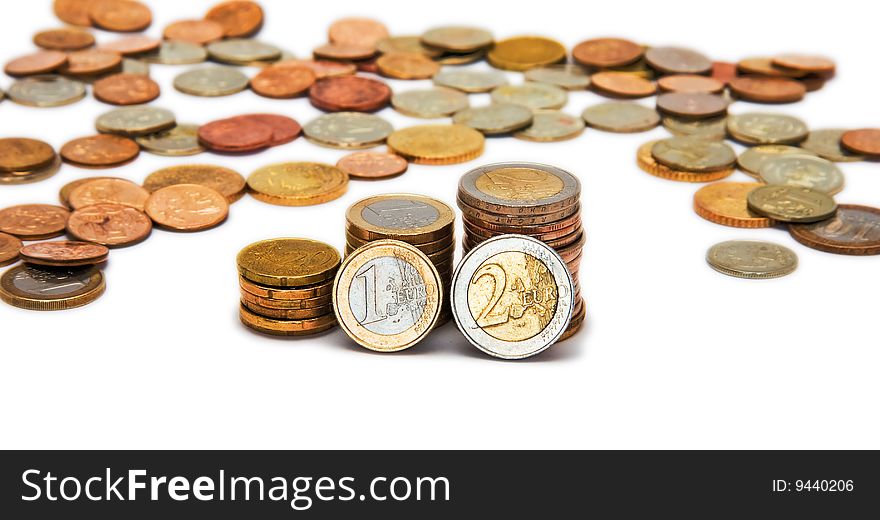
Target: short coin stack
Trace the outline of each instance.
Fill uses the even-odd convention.
[[[332,305],[332,295],[333,281],[340,264],[341,259],[336,249],[319,241],[297,238],[279,238],[256,242],[242,249],[237,258],[241,301],[240,316],[242,323],[254,330],[267,334],[282,336],[300,336],[316,334],[330,329],[337,324]]]
[[[577,276],[585,240],[585,236],[580,217],[580,182],[569,172],[552,166],[532,163],[497,163],[474,169],[464,175],[459,183],[458,204],[462,211],[465,234],[463,244],[465,254],[482,242],[496,236],[511,234],[526,235],[540,240],[557,251],[564,261],[575,282],[575,307],[571,325],[560,339],[567,339],[578,331],[585,318],[585,306],[582,300]]]
[[[391,239],[405,242],[417,248],[429,258],[439,273],[444,292],[443,305],[438,323],[446,323],[451,317],[448,304],[448,294],[454,268],[453,261],[455,248],[454,229],[454,210],[444,203],[426,196],[407,194],[390,194],[371,197],[360,201],[351,206],[346,213],[346,256],[361,247],[375,240]]]

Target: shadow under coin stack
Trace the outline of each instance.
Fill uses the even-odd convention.
[[[414,246],[428,257],[438,271],[443,287],[444,295],[440,316],[436,325],[444,324],[451,319],[449,303],[449,290],[454,269],[453,260],[455,249],[454,226],[455,217],[453,209],[444,203],[426,196],[407,194],[389,194],[371,197],[360,201],[351,206],[346,213],[346,256],[361,247],[373,241],[387,239],[402,241]]]
[[[341,259],[336,249],[318,241],[296,238],[279,238],[257,242],[242,249],[237,258],[241,301],[240,318],[243,324],[261,333],[280,336],[303,336],[321,333],[337,325],[332,303],[333,281],[340,264]]]
[[[480,167],[466,173],[460,180],[457,201],[463,215],[464,232],[463,247],[465,255],[478,244],[492,237],[509,234],[526,235],[542,241],[555,250],[567,265],[575,286],[575,309],[570,325],[559,341],[569,338],[579,330],[585,318],[585,305],[580,293],[578,274],[585,238],[580,215],[580,182],[570,172],[552,166],[532,163],[498,163]]]

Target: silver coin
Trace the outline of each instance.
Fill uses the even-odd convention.
[[[123,58],[122,63],[122,72],[124,73],[148,76],[150,75],[150,69],[149,64],[139,59]]]
[[[586,108],[582,113],[582,117],[587,125],[600,130],[619,133],[629,133],[647,131],[657,126],[660,122],[660,116],[654,108],[631,102],[606,102]]]
[[[435,85],[452,88],[458,90],[469,93],[479,93],[488,92],[494,89],[508,84],[508,80],[504,74],[498,71],[492,70],[468,70],[444,69],[432,78]]]
[[[249,79],[241,72],[231,67],[221,66],[212,66],[191,70],[178,75],[174,80],[173,84],[176,89],[184,93],[204,97],[214,97],[230,95],[244,90],[248,87]]]
[[[664,116],[662,120],[663,126],[671,133],[677,136],[694,137],[711,140],[723,140],[726,136],[726,116],[708,119],[694,120],[690,120],[669,116]]]
[[[150,106],[134,106],[116,109],[101,115],[96,121],[96,129],[100,132],[131,136],[139,136],[159,132],[174,127],[176,123],[174,114],[168,110]]]
[[[651,152],[653,157],[660,163],[673,169],[691,172],[711,172],[728,168],[736,162],[736,153],[730,146],[724,143],[692,137],[673,137],[656,142],[653,146]]]
[[[81,82],[54,75],[37,75],[16,80],[9,88],[7,94],[10,100],[23,105],[39,107],[52,107],[66,105],[82,99],[86,93],[85,85]]]
[[[354,112],[336,112],[322,115],[308,123],[303,128],[304,136],[314,143],[329,147],[343,149],[357,149],[373,147],[382,144],[393,131],[393,126],[388,122],[380,117],[374,115]]]
[[[409,230],[429,226],[437,221],[440,216],[439,212],[435,207],[418,200],[400,198],[396,199],[385,199],[374,202],[364,207],[360,216],[367,222],[375,226],[392,230]]]
[[[762,180],[769,185],[788,185],[808,188],[830,194],[835,194],[842,190],[844,185],[844,176],[840,169],[832,162],[822,158],[810,155],[788,154],[764,161],[759,170],[759,175]]]
[[[135,139],[142,149],[157,155],[168,156],[185,156],[198,154],[204,151],[198,139],[198,125],[184,124],[178,124],[173,128],[161,132],[138,137]]]
[[[812,152],[798,147],[786,145],[758,145],[744,151],[737,159],[737,164],[740,169],[747,174],[757,179],[761,179],[759,173],[762,165],[767,161],[778,157],[784,155],[796,154],[801,155],[810,155]]]
[[[588,72],[584,68],[577,65],[569,64],[558,64],[528,70],[523,74],[527,81],[553,85],[568,90],[584,90],[588,88],[590,84],[590,77]]]
[[[491,97],[494,103],[509,103],[524,106],[532,110],[561,108],[567,103],[568,95],[564,89],[556,86],[542,83],[527,82],[519,85],[507,85],[496,88],[491,93]]]
[[[822,129],[820,130],[812,130],[804,141],[799,146],[827,160],[837,162],[852,162],[865,160],[865,156],[852,153],[841,146],[841,137],[849,129]]]
[[[709,249],[706,259],[709,265],[715,270],[727,275],[741,278],[758,279],[777,278],[794,272],[798,264],[798,258],[793,251],[783,246],[768,242],[756,241],[735,240],[720,243],[713,246]]]
[[[429,46],[456,53],[468,53],[476,51],[492,45],[494,38],[491,32],[480,28],[465,26],[444,26],[430,29],[421,35],[421,42]]]
[[[251,39],[235,38],[222,40],[211,43],[207,46],[207,51],[210,57],[215,60],[235,64],[244,65],[256,62],[274,61],[280,58],[282,54],[281,49],[273,45]]]
[[[560,168],[544,164],[525,162],[504,162],[480,166],[465,173],[459,181],[458,196],[462,202],[472,207],[503,215],[537,215],[557,212],[574,205],[580,200],[581,188],[580,181],[572,173]]]
[[[532,124],[524,129],[514,133],[514,137],[524,140],[538,142],[553,142],[571,139],[577,137],[584,131],[585,125],[583,119],[560,111],[552,110],[543,110],[534,112]]]
[[[468,126],[485,134],[490,135],[509,133],[529,126],[533,120],[533,112],[528,108],[520,105],[507,103],[494,103],[487,106],[469,108],[456,113],[453,117],[454,123]]]
[[[396,93],[392,96],[391,103],[396,110],[406,115],[422,118],[439,118],[448,117],[455,113],[468,107],[469,103],[467,95],[457,90],[439,87],[426,89],[412,90]]]
[[[196,64],[203,62],[208,59],[208,52],[203,46],[185,41],[170,40],[162,43],[159,49],[154,52],[145,55],[142,59],[152,63],[171,65]]]
[[[503,235],[485,241],[474,247],[465,257],[455,272],[452,283],[451,298],[452,313],[457,326],[471,344],[489,355],[505,359],[521,359],[537,355],[553,345],[566,330],[571,320],[575,305],[575,285],[564,261],[553,249],[537,239],[520,235]]]
[[[807,136],[809,131],[806,123],[795,117],[780,114],[764,113],[746,113],[728,116],[727,127],[728,131],[734,139],[749,144],[795,144],[804,140]]]

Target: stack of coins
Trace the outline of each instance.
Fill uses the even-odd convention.
[[[2,138],[0,142],[0,185],[9,184],[19,184],[39,181],[52,176],[59,170],[60,160],[54,149],[48,144],[42,141],[28,138]]]
[[[459,182],[458,204],[463,213],[464,231],[463,247],[465,255],[478,244],[493,237],[509,234],[525,235],[538,239],[557,251],[566,264],[574,282],[575,290],[575,308],[571,324],[561,339],[566,339],[578,331],[584,320],[585,306],[580,294],[578,274],[585,238],[580,215],[580,182],[570,172],[552,166],[530,163],[496,163],[477,168],[465,174]]]
[[[390,194],[371,197],[360,201],[351,206],[346,213],[346,256],[372,241],[388,239],[401,241],[412,245],[427,256],[439,273],[444,292],[443,305],[438,323],[446,323],[451,318],[448,302],[448,294],[454,269],[455,240],[454,235],[454,210],[444,203],[426,196],[407,194]]]
[[[281,336],[301,336],[317,334],[333,328],[337,323],[332,304],[333,281],[341,261],[336,249],[322,242],[298,238],[279,238],[256,242],[242,249],[237,258],[241,301],[240,318],[243,324],[252,329],[267,334]]]

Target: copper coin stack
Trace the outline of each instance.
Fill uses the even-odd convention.
[[[496,163],[477,168],[466,173],[459,182],[457,203],[461,210],[464,227],[463,249],[465,256],[478,244],[493,237],[510,234],[526,235],[542,241],[555,250],[566,264],[574,282],[576,305],[571,324],[560,340],[568,339],[579,330],[585,318],[585,305],[580,293],[578,274],[585,238],[580,212],[580,182],[570,172],[552,166],[530,163]]]
[[[449,304],[449,291],[454,270],[455,237],[454,232],[455,217],[453,209],[443,202],[426,196],[410,194],[391,194],[376,196],[361,200],[350,207],[346,214],[346,256],[372,241],[389,239],[405,242],[417,248],[429,258],[439,273],[444,292],[444,298],[438,325],[445,323],[451,319]]]

